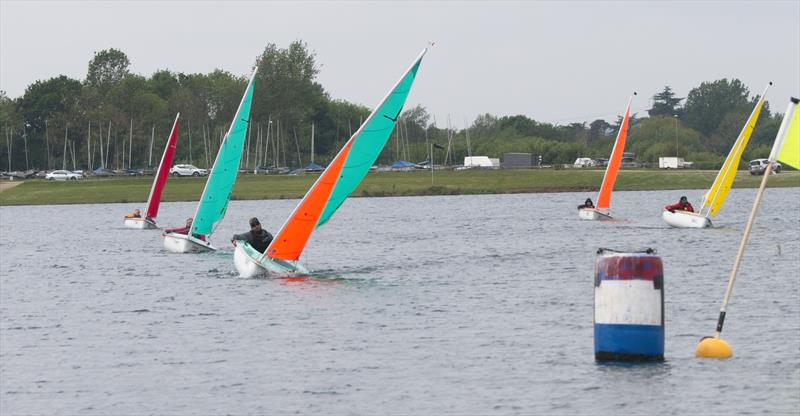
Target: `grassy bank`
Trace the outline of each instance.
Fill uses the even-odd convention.
[[[495,171],[436,171],[432,186],[430,171],[370,173],[353,196],[385,196],[545,192],[576,191],[597,191],[605,173],[601,170],[556,170],[544,169],[528,171],[499,170]],[[21,185],[0,192],[0,205],[76,204],[81,203],[146,202],[153,177],[125,178],[93,179],[74,182],[54,182],[39,180],[28,180]],[[615,190],[703,189],[709,186],[716,175],[716,171],[697,171],[625,170],[620,173]],[[232,199],[267,199],[300,198],[318,176],[307,174],[298,176],[243,175],[237,180]],[[164,201],[193,201],[199,199],[206,178],[170,178],[164,193]],[[800,187],[800,172],[784,172],[770,178],[769,187]],[[762,177],[740,172],[734,182],[734,187],[757,187]]]

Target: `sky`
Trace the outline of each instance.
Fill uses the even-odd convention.
[[[321,68],[318,80],[332,97],[374,107],[429,42],[435,43],[424,59],[406,108],[420,104],[427,108],[441,128],[449,122],[460,128],[480,114],[525,115],[540,121],[563,124],[604,118],[612,122],[622,112],[632,91],[638,91],[632,110],[645,116],[654,95],[669,84],[681,98],[702,82],[726,78],[740,78],[753,94],[760,94],[769,81],[775,82],[766,96],[773,110],[782,112],[789,97],[800,95],[800,0],[772,1],[518,1],[514,2],[454,1],[385,2],[369,1],[291,2],[269,1],[32,1],[0,0],[0,88],[13,98],[21,96],[28,84],[63,74],[83,81],[93,52],[114,47],[128,54],[133,72],[147,76],[160,69],[189,73],[207,73],[217,68],[245,76],[269,42],[284,47],[294,40],[303,40],[314,53]]]

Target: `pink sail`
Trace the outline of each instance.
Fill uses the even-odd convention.
[[[157,215],[163,190],[167,181],[175,152],[179,128],[179,118],[180,114],[178,113],[175,120],[164,152],[155,178],[152,186],[146,209],[146,218],[150,219],[154,219]]]

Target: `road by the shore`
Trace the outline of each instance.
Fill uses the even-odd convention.
[[[21,181],[0,181],[0,193],[15,187],[25,182]]]
[[[585,191],[591,196],[600,186],[605,171],[597,169],[534,170],[493,170],[435,171],[432,179],[430,171],[370,173],[352,195],[356,197],[520,193]],[[21,182],[0,182],[15,187],[0,193],[0,205],[80,204],[85,203],[129,203],[146,201],[154,178],[150,177],[122,177],[60,182],[34,179]],[[706,189],[711,185],[718,171],[706,170],[650,170],[621,170],[614,191],[641,190]],[[243,174],[238,178],[231,199],[292,199],[302,197],[317,178],[318,174],[286,175],[261,175]],[[163,201],[198,201],[207,178],[195,178],[170,178],[164,192]],[[800,187],[800,171],[785,171],[770,178],[769,187]],[[739,171],[733,184],[735,188],[757,188],[762,176],[751,176],[745,171]]]

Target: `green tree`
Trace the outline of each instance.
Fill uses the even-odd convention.
[[[738,79],[731,80],[722,79],[711,82],[705,82],[690,91],[687,97],[682,120],[685,124],[707,136],[711,135],[720,125],[727,114],[749,103],[749,89]]]
[[[130,62],[126,54],[119,50],[112,48],[95,53],[93,58],[89,63],[86,81],[88,85],[104,90],[121,81],[129,72]]]
[[[680,116],[682,114],[682,110],[679,106],[683,98],[677,98],[672,90],[670,86],[665,86],[663,90],[653,96],[653,106],[648,112],[651,117],[660,116],[672,116],[676,115]]]
[[[45,120],[57,120],[61,122],[66,122],[73,116],[80,111],[79,107],[82,88],[81,82],[63,75],[43,81],[37,81],[27,87],[24,94],[17,102],[17,109],[22,119],[38,129],[44,129]]]

